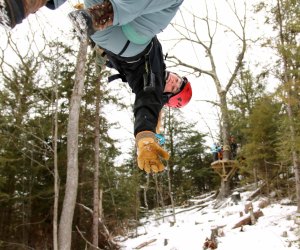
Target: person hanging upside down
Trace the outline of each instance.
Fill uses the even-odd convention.
[[[129,0],[84,0],[85,9],[70,12],[69,16],[79,36],[84,39],[89,38],[93,40],[96,45],[103,49],[112,67],[118,71],[122,79],[127,82],[135,95],[134,110],[134,133],[138,155],[137,157],[138,167],[148,173],[152,171],[156,173],[164,170],[164,166],[161,159],[169,160],[169,154],[159,144],[156,138],[156,127],[158,123],[159,115],[164,105],[174,108],[180,108],[185,106],[190,100],[192,96],[192,90],[191,85],[186,77],[181,77],[177,74],[166,70],[162,48],[160,43],[156,35],[166,28],[175,15],[184,0],[141,0],[137,1]],[[53,6],[58,7],[62,0],[55,0]],[[30,12],[26,11],[21,17],[26,17]],[[36,1],[24,0],[19,1],[25,3]],[[43,3],[48,2],[44,0],[39,5]],[[15,21],[13,23],[19,23]]]
[[[159,172],[165,170],[161,158],[168,160],[170,155],[158,144],[155,135],[159,114],[165,104],[170,107],[179,108],[184,107],[190,100],[192,96],[192,92],[191,85],[186,77],[181,77],[175,73],[167,71],[164,61],[164,57],[161,45],[156,36],[160,32],[165,29],[175,15],[184,0],[142,0],[138,1],[126,0],[104,0],[100,2],[97,0],[85,0],[85,9],[72,12],[69,15],[78,34],[82,37],[90,37],[96,44],[104,50],[112,66],[119,72],[122,79],[127,82],[135,95],[134,110],[134,132],[138,155],[137,160],[139,168],[147,172]]]

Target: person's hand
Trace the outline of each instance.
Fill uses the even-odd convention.
[[[84,8],[84,4],[82,3],[76,3],[74,6],[75,9],[80,10]]]
[[[161,163],[161,158],[167,160],[170,158],[169,153],[162,148],[157,142],[154,133],[150,131],[142,131],[136,135],[136,143],[138,152],[137,162],[138,160],[138,167],[148,173],[152,172],[151,171],[155,173],[160,172],[164,170],[164,166],[162,162]]]

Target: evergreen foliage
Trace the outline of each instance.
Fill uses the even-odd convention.
[[[166,130],[165,132],[167,140],[166,147],[171,154],[171,160],[169,160],[169,166],[171,175],[172,189],[178,202],[182,202],[196,194],[214,189],[217,185],[218,178],[210,167],[212,157],[207,155],[205,145],[204,147],[205,139],[205,135],[194,129],[195,125],[189,122],[185,122],[179,110],[169,109],[165,119],[165,124]]]
[[[15,66],[9,65],[10,71],[1,67],[3,90],[0,94],[1,118],[1,142],[2,146],[0,158],[0,191],[1,197],[0,216],[1,220],[0,245],[14,250],[14,245],[23,246],[29,246],[39,249],[45,249],[52,245],[53,174],[53,134],[54,96],[52,86],[58,81],[59,102],[58,125],[58,159],[61,188],[60,197],[60,206],[63,196],[65,179],[66,153],[66,129],[68,118],[68,102],[73,88],[75,52],[62,43],[50,43],[47,52],[36,57],[33,56],[22,60]],[[79,189],[78,202],[92,208],[92,178],[94,160],[93,149],[94,136],[93,131],[95,113],[93,106],[95,98],[95,82],[97,78],[95,71],[94,58],[90,56],[87,66],[88,68],[80,122],[79,151],[80,185]],[[119,177],[114,167],[114,160],[121,152],[114,146],[115,142],[108,136],[108,128],[114,124],[109,124],[105,117],[101,114],[100,123],[101,139],[100,143],[101,153],[100,160],[101,170],[101,185],[105,193],[104,198],[104,215],[117,221],[118,216],[117,209],[111,210],[111,205],[116,198],[115,192]],[[86,213],[79,209],[75,219],[79,228],[89,231],[91,223],[91,215]],[[110,103],[118,104],[118,98],[109,96],[105,85],[107,72],[103,74],[102,89],[103,105]],[[73,239],[81,250],[84,244],[79,235]]]
[[[300,177],[299,166],[300,162],[299,141],[299,89],[300,81],[299,74],[300,58],[299,54],[300,48],[299,44],[300,24],[300,5],[299,1],[289,0],[278,1],[278,0],[273,3],[260,3],[257,7],[257,11],[265,10],[272,13],[265,18],[267,24],[271,25],[276,35],[275,38],[267,38],[263,46],[271,47],[279,59],[274,62],[274,67],[269,69],[280,83],[277,93],[279,98],[282,102],[282,108],[281,112],[283,116],[279,127],[278,154],[280,157],[282,169],[286,169],[286,176],[290,176],[292,171],[295,178],[295,194],[297,202],[297,212],[300,212]]]
[[[73,87],[76,50],[60,41],[47,44],[46,49],[37,55],[30,53],[25,57],[16,55],[19,60],[16,64],[7,64],[1,54],[0,130],[0,249],[49,249],[52,244],[53,203],[54,197],[53,182],[54,154],[53,141],[55,102],[54,85],[58,83],[58,166],[60,181],[59,209],[61,208],[66,177],[67,124],[69,111],[69,102]],[[285,0],[269,6],[263,2],[257,6],[257,11],[267,8],[269,14],[266,20],[266,25],[271,24],[275,31],[280,31],[277,39],[267,39],[262,45],[272,47],[279,59],[256,75],[244,66],[239,70],[233,88],[230,89],[229,111],[230,119],[230,131],[239,145],[239,174],[242,178],[242,183],[263,181],[266,185],[265,194],[275,189],[280,196],[295,198],[294,185],[288,180],[295,175],[293,153],[299,154],[300,144],[300,94],[299,67],[300,63],[299,32],[299,1]],[[100,189],[103,193],[102,202],[102,220],[113,235],[125,233],[136,226],[139,219],[147,214],[150,209],[159,209],[171,206],[171,201],[168,186],[167,171],[156,175],[147,175],[138,169],[135,162],[136,152],[133,145],[131,157],[117,166],[114,160],[123,152],[117,145],[117,141],[110,137],[109,129],[116,125],[109,122],[104,114],[105,105],[116,105],[119,109],[126,106],[120,103],[119,96],[111,96],[106,79],[109,71],[102,71],[100,76],[94,61],[95,53],[89,53],[86,72],[85,93],[82,100],[79,141],[79,187],[74,222],[74,233],[76,225],[85,234],[87,239],[91,242],[92,228],[92,215],[84,209],[82,205],[93,208],[94,136],[95,106],[96,94],[101,95],[100,122]],[[164,120],[166,143],[164,147],[172,155],[166,167],[170,174],[175,205],[180,205],[190,198],[202,193],[217,189],[220,182],[219,177],[211,168],[212,157],[205,146],[205,135],[198,131],[194,124],[184,119],[180,111],[166,108]],[[270,75],[275,76],[280,85],[274,94],[267,93],[265,87],[269,80]],[[72,245],[74,249],[84,249],[87,243],[75,232]],[[100,80],[100,89],[96,89],[97,84]],[[101,242],[107,240],[102,234]],[[294,134],[290,134],[293,127]]]
[[[260,99],[264,95],[265,91],[265,85],[267,84],[265,80],[265,73],[262,73],[258,76],[254,76],[250,69],[242,69],[239,73],[235,81],[235,87],[230,92],[230,96],[229,103],[231,107],[230,113],[231,127],[231,135],[235,137],[236,142],[238,142],[240,147],[246,143],[246,136],[242,130],[248,126],[248,118],[251,113],[256,101]]]
[[[249,173],[255,172],[255,178],[266,181],[271,180],[276,172],[276,168],[272,164],[277,162],[276,146],[278,126],[279,118],[280,103],[276,103],[271,97],[263,97],[256,102],[254,106],[251,115],[249,116],[249,120],[248,127],[244,130],[247,137],[247,143],[243,147],[243,154],[246,159],[247,166],[244,170]]]

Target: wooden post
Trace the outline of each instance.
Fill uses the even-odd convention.
[[[215,162],[211,163],[211,166],[217,174],[219,174],[222,179],[222,180],[226,181],[230,180],[238,168],[238,162],[234,160],[221,160],[217,161],[213,161]]]

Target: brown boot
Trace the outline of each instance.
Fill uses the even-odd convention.
[[[47,0],[0,0],[0,25],[6,28],[7,29],[13,28],[18,24],[22,22],[22,20],[26,18],[29,14],[34,13],[40,8],[46,4]]]
[[[29,14],[34,13],[46,4],[48,0],[22,0],[23,2],[23,4],[25,12],[25,16],[26,18]]]
[[[6,29],[8,30],[12,28],[17,24],[22,22],[22,21],[25,17],[24,9],[22,1],[14,0],[0,0],[0,25]]]
[[[109,0],[104,0],[103,3],[95,5],[88,9],[87,10],[90,15],[91,15],[93,22],[93,28],[96,30],[102,30],[112,25],[113,21],[113,8]]]
[[[101,3],[93,6],[87,9],[83,10],[77,10],[70,13],[69,12],[69,16],[78,35],[83,38],[84,37],[90,36],[96,32],[96,31],[103,30],[113,24],[113,16],[114,18],[113,8],[109,0],[105,0]]]

